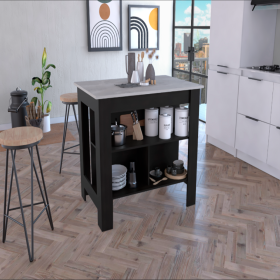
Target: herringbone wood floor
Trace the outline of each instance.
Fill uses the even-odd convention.
[[[125,198],[114,201],[114,229],[104,233],[100,232],[97,222],[97,211],[91,200],[83,201],[80,195],[79,157],[75,155],[65,155],[62,175],[58,175],[61,144],[56,144],[39,147],[51,206],[55,229],[51,232],[45,212],[35,225],[35,261],[29,264],[23,228],[9,220],[7,239],[6,244],[0,243],[0,278],[71,278],[75,279],[100,278],[163,279],[210,278],[228,279],[233,278],[280,278],[280,182],[274,178],[218,149],[209,144],[205,144],[205,125],[200,123],[198,166],[198,181],[196,206],[185,208],[186,187],[180,184]],[[17,167],[23,201],[27,205],[30,200],[30,169],[27,151],[18,151],[17,156]],[[1,230],[3,209],[5,153],[0,153],[0,184]],[[187,141],[180,144],[180,158],[187,159]],[[12,207],[18,206],[18,198],[14,188],[12,195]],[[20,212],[15,210],[11,216],[21,221]],[[25,210],[28,225],[30,225],[30,209]],[[36,186],[36,202],[40,201],[39,191]],[[35,206],[35,215],[40,212],[41,206]],[[69,128],[77,136],[73,122]],[[73,145],[72,141],[66,145]]]

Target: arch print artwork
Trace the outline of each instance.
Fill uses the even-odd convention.
[[[121,11],[122,7],[122,0],[87,0],[87,7],[88,29],[88,51],[107,51],[122,50],[122,15]]]
[[[129,20],[128,25],[129,26],[128,35],[129,51],[136,50],[159,49],[159,14],[160,10],[159,6],[155,6],[135,5],[128,5]]]

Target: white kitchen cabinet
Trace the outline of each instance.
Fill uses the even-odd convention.
[[[231,74],[226,74],[218,73],[217,71],[209,70],[208,75],[208,87],[207,110],[207,117],[206,134],[224,143],[229,146],[234,147],[235,143],[236,113],[237,111],[237,102],[238,92],[239,76]]]
[[[275,125],[276,126],[280,127],[280,84],[274,83],[273,97],[272,106],[271,120],[271,124]],[[280,142],[279,143],[280,145]]]
[[[252,11],[251,1],[227,1],[212,1],[211,8],[210,50],[209,59],[209,64],[226,66],[231,68],[235,68],[262,65],[270,65],[273,61],[273,55],[275,31],[277,14],[277,10]]]
[[[275,127],[277,126],[270,125],[269,145],[268,149],[268,153],[267,164],[276,169],[280,170],[280,128]]]
[[[238,113],[242,114],[246,116],[249,116],[267,123],[270,123],[271,113],[272,100],[273,88],[273,83],[266,81],[258,80],[246,77],[240,77],[239,87],[238,108]]]
[[[259,121],[252,120],[245,116],[237,113],[236,141],[236,146],[235,144],[236,149],[242,152],[263,162],[266,163],[267,159],[267,155],[269,135],[269,124]]]

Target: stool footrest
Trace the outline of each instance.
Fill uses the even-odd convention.
[[[47,204],[37,217],[34,221],[33,224],[35,224],[35,223],[42,214],[44,211],[45,209],[46,211],[46,208],[50,205],[48,204]]]
[[[6,217],[10,219],[14,222],[23,227],[24,227],[24,225],[11,217],[5,214],[5,218]]]
[[[8,210],[10,211],[17,210],[21,208],[19,207],[15,207],[17,208],[12,208]],[[38,203],[34,203],[33,206],[42,204],[45,202],[40,202]],[[28,205],[23,206],[23,208],[29,207],[32,205],[30,204]]]
[[[71,147],[69,147],[63,150],[65,151],[78,146],[81,144],[78,144]]]
[[[66,154],[75,154],[79,155],[81,153],[68,152],[63,152]]]

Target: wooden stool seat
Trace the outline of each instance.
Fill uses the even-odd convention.
[[[28,145],[35,143],[39,141],[43,138],[43,133],[41,129],[40,128],[32,127],[16,127],[18,128],[14,128],[6,130],[0,133],[0,144],[4,146],[13,147],[23,146]]]
[[[78,102],[78,98],[77,93],[67,93],[65,94],[64,94],[60,96],[60,100],[65,103],[76,103]]]

